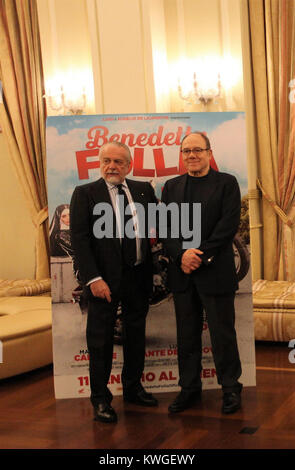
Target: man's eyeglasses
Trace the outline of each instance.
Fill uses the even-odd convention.
[[[188,157],[192,152],[194,156],[198,156],[200,154],[204,151],[206,151],[210,149],[211,148],[205,148],[205,149],[196,147],[198,148],[189,149],[187,148],[182,149],[181,151],[184,156],[187,157]]]

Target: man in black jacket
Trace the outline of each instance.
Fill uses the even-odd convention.
[[[184,248],[182,235],[176,237],[172,232],[173,227],[172,223],[167,238],[162,241],[170,260],[168,271],[168,281],[174,297],[177,327],[179,382],[181,391],[169,407],[170,412],[178,412],[190,407],[201,398],[201,375],[203,310],[206,312],[218,382],[223,388],[223,401],[222,412],[231,414],[240,408],[242,384],[238,382],[241,372],[241,368],[234,324],[235,318],[234,297],[238,286],[232,246],[233,239],[238,229],[240,217],[240,191],[235,176],[215,171],[209,166],[212,153],[209,140],[206,135],[200,132],[195,132],[185,137],[182,142],[181,149],[183,160],[187,173],[167,181],[163,189],[162,202],[167,205],[172,202],[177,203],[181,212],[183,203],[188,203],[191,211],[190,219],[193,213],[192,208],[194,203],[201,203],[201,242],[198,247]]]
[[[146,214],[148,204],[157,202],[153,189],[149,183],[134,181],[125,178],[131,167],[131,156],[128,146],[118,142],[112,142],[100,147],[100,167],[102,178],[94,182],[76,187],[72,196],[70,211],[71,242],[80,278],[89,301],[86,334],[90,359],[89,364],[91,395],[90,399],[94,409],[94,419],[106,422],[117,422],[116,412],[111,406],[112,394],[107,386],[112,366],[114,328],[118,306],[120,301],[123,315],[123,345],[124,363],[122,373],[123,396],[125,401],[145,406],[156,406],[158,401],[151,394],[146,392],[140,382],[144,367],[145,349],[145,329],[146,317],[149,307],[148,297],[152,287],[152,264],[150,246],[147,232],[138,225],[144,221],[137,214],[134,203],[140,204]],[[124,236],[124,231],[131,223],[136,237]],[[125,203],[131,210],[128,221],[124,216],[128,213]]]

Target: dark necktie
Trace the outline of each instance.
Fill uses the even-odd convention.
[[[117,185],[118,191],[118,195],[123,196],[124,206],[124,232],[122,235],[122,241],[121,245],[122,251],[122,257],[124,264],[130,266],[134,266],[136,259],[136,238],[131,238],[125,235],[125,231],[126,225],[129,220],[132,219],[132,214],[126,214],[126,208],[129,204],[127,196],[123,188],[122,189],[122,184]]]

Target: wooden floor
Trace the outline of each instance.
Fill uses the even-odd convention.
[[[295,364],[290,363],[288,359],[290,350],[287,343],[256,343],[257,387],[245,388],[243,392],[243,405],[241,410],[233,415],[225,416],[220,413],[221,403],[221,392],[216,390],[204,391],[202,403],[178,415],[168,415],[167,406],[177,393],[158,394],[159,404],[158,408],[148,409],[132,405],[124,405],[120,397],[114,397],[113,405],[118,414],[119,420],[117,424],[104,424],[92,421],[92,410],[88,399],[55,400],[54,395],[52,366],[13,378],[0,381],[0,449],[7,449],[295,449]]]

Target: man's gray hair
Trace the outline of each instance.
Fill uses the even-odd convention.
[[[114,142],[107,142],[103,144],[100,148],[99,155],[101,157],[106,147],[110,145],[114,145],[121,148],[125,149],[128,162],[129,163],[131,162],[132,156],[131,158],[131,153],[129,147],[125,144],[121,142],[117,141],[112,141]]]
[[[190,136],[195,134],[200,135],[204,138],[206,144],[206,148],[209,149],[211,149],[211,145],[209,139],[205,133],[200,131],[194,131],[184,136],[181,142],[180,148],[182,149],[182,145],[185,139]]]

